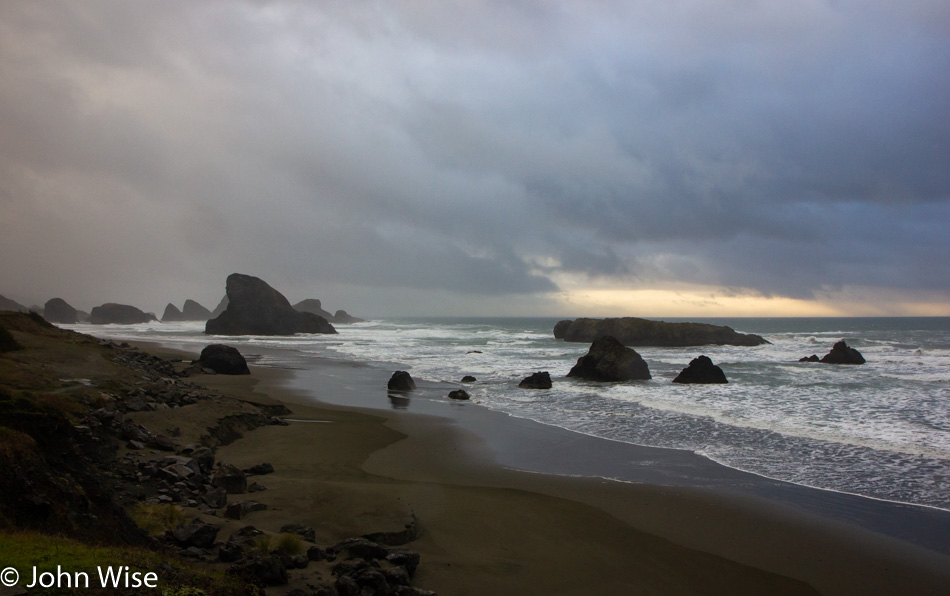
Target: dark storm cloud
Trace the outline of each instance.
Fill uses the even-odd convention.
[[[9,2],[0,6],[0,249],[26,258],[4,260],[2,292],[43,298],[73,291],[81,305],[124,299],[154,309],[189,296],[216,302],[228,273],[241,270],[316,293],[335,286],[339,302],[376,293],[382,309],[389,289],[410,288],[477,301],[552,292],[565,273],[638,286],[679,280],[798,298],[849,285],[950,293],[950,262],[945,231],[950,195],[950,41],[950,11],[944,2],[880,3],[577,3],[571,2],[310,3],[286,2],[57,3]]]

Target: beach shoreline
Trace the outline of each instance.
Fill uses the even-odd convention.
[[[530,592],[546,582],[551,593],[586,593],[595,582],[627,590],[653,585],[668,593],[719,593],[711,577],[731,578],[721,591],[755,592],[770,582],[769,590],[790,593],[885,593],[899,589],[915,593],[936,593],[950,586],[947,555],[773,500],[716,489],[622,482],[517,471],[499,464],[483,438],[448,418],[400,410],[368,410],[355,406],[339,406],[342,391],[362,391],[378,382],[380,372],[356,365],[330,365],[323,379],[337,379],[306,391],[299,387],[300,371],[254,367],[251,377],[200,377],[207,386],[248,399],[281,403],[292,409],[291,419],[327,421],[320,424],[293,421],[289,427],[263,427],[218,450],[219,459],[250,465],[265,455],[274,460],[275,472],[260,499],[276,504],[259,517],[265,530],[295,516],[324,529],[326,542],[388,526],[396,528],[413,513],[425,531],[410,547],[421,552],[423,562],[416,577],[418,585],[444,593],[480,593],[492,588],[504,593]],[[665,568],[651,583],[630,577],[629,558],[651,557],[669,547],[677,553],[649,566]],[[359,448],[310,461],[311,446],[343,441],[324,435],[338,433],[342,425],[349,426],[349,441],[357,435]],[[326,480],[328,467],[338,467],[341,455],[351,465],[343,480]],[[683,585],[670,581],[686,568],[706,571]],[[335,405],[318,401],[320,392],[336,392]],[[577,562],[581,551],[598,553],[595,561]],[[159,345],[144,341],[140,346],[154,351]],[[381,400],[386,398],[384,386],[375,388]],[[563,543],[567,526],[574,537]],[[362,506],[340,508],[343,502]],[[545,538],[553,532],[563,540]]]

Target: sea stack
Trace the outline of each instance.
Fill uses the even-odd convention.
[[[90,317],[90,323],[95,324],[133,324],[144,323],[156,320],[155,316],[150,313],[146,313],[133,306],[113,303],[107,303],[93,308]]]
[[[652,378],[647,364],[635,350],[625,346],[612,336],[604,336],[594,340],[587,354],[579,358],[567,376],[595,381],[610,382],[633,380],[648,380]]]
[[[44,318],[51,323],[68,324],[74,324],[78,322],[78,314],[76,309],[60,298],[52,298],[44,305]]]
[[[236,273],[229,275],[226,282],[227,307],[219,317],[206,321],[205,334],[230,335],[291,335],[297,333],[315,333],[332,334],[337,332],[327,320],[317,315],[296,311],[282,294],[257,277]]]

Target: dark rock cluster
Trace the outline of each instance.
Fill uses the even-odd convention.
[[[819,359],[817,355],[813,355],[801,358],[799,362],[818,362],[828,364],[861,365],[866,363],[866,361],[861,353],[857,350],[847,345],[843,339],[834,344],[830,352],[823,357]]]

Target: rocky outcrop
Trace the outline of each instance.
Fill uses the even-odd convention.
[[[647,364],[635,350],[625,346],[612,336],[604,336],[594,340],[587,354],[579,358],[567,376],[570,377],[603,382],[612,382],[632,380],[648,380],[652,378]]]
[[[547,371],[539,371],[525,378],[519,383],[519,387],[530,389],[549,389],[553,387],[550,375]]]
[[[673,323],[630,317],[619,318],[597,319],[583,318],[559,321],[554,327],[554,337],[571,342],[591,342],[600,336],[612,336],[625,346],[684,347],[686,346],[719,345],[753,346],[770,343],[758,335],[739,333],[728,327],[701,323]]]
[[[228,298],[226,294],[219,303],[211,313],[210,318],[216,318],[222,314],[228,305]]]
[[[172,303],[168,303],[165,309],[161,318],[161,322],[177,322],[183,320],[182,312]]]
[[[810,355],[812,356],[803,357],[799,359],[799,362],[807,362],[811,363],[812,362],[816,363],[820,362],[820,358],[815,354]]]
[[[144,323],[157,320],[152,313],[146,313],[133,306],[113,303],[107,303],[93,308],[90,317],[90,323],[95,324],[133,324]]]
[[[228,276],[226,286],[228,305],[222,314],[206,323],[205,333],[223,335],[291,335],[297,333],[318,333],[329,334],[337,332],[326,319],[312,313],[300,312],[294,309],[283,295],[259,278],[236,273]]]
[[[199,366],[210,369],[219,374],[238,375],[250,374],[250,372],[245,359],[236,348],[221,344],[212,344],[205,347],[202,351],[197,362]]]
[[[407,391],[414,390],[416,386],[414,381],[409,373],[405,371],[395,371],[389,381],[388,380],[387,388],[392,391]]]
[[[859,365],[867,362],[859,351],[847,345],[843,339],[834,344],[830,352],[820,359],[820,363],[831,364]]]
[[[453,390],[453,391],[449,392],[448,397],[454,400],[469,400],[470,396],[464,389]]]
[[[78,322],[78,311],[61,298],[52,298],[46,302],[43,310],[45,319],[51,323],[68,324],[74,324]]]
[[[318,299],[305,299],[293,305],[293,308],[301,312],[309,312],[327,319],[329,322],[339,324],[350,324],[364,321],[365,320],[351,316],[343,310],[337,310],[334,315],[322,308],[322,302]]]
[[[28,312],[29,309],[25,306],[15,301],[0,295],[0,310],[7,310],[17,312]]]
[[[705,355],[701,355],[690,362],[673,381],[674,383],[691,384],[724,384],[728,382],[724,373],[720,367],[713,364],[712,360]]]
[[[212,313],[206,308],[196,301],[187,298],[181,311],[183,320],[190,321],[206,321],[212,318]]]

